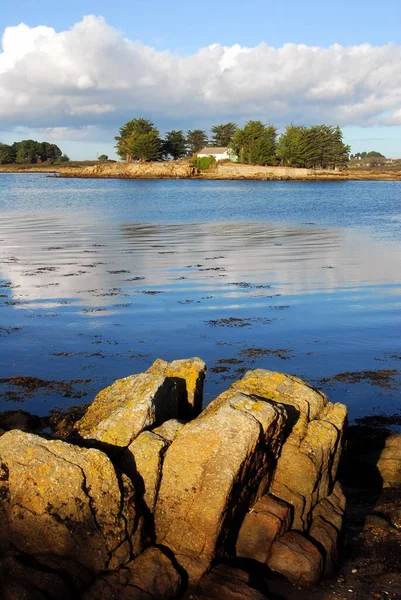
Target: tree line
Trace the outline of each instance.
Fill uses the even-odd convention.
[[[16,142],[11,145],[0,143],[0,164],[33,164],[47,162],[47,163],[64,162],[69,161],[68,155],[62,153],[61,149],[55,144],[47,142],[39,142],[32,140],[24,140],[19,142]]]
[[[126,162],[139,161],[176,160],[192,156],[205,147],[229,147],[240,163],[260,165],[281,165],[295,167],[318,168],[333,168],[342,166],[349,161],[350,147],[343,142],[343,135],[339,126],[319,125],[308,127],[290,124],[280,136],[276,127],[257,120],[249,120],[242,129],[232,122],[212,126],[210,138],[204,130],[196,129],[185,132],[181,130],[171,130],[162,138],[158,129],[149,119],[137,118],[128,122],[120,128],[119,135],[115,137],[117,154]]]

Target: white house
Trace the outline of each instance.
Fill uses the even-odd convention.
[[[206,147],[197,152],[197,157],[201,158],[204,157],[212,156],[217,160],[215,161],[227,160],[231,159],[231,155],[229,153],[229,147]]]

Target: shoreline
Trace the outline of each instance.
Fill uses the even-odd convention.
[[[228,164],[216,165],[213,169],[202,172],[194,172],[194,168],[187,162],[175,162],[145,163],[110,163],[85,166],[48,166],[30,166],[26,168],[17,167],[13,165],[0,165],[0,173],[22,174],[29,173],[46,174],[50,176],[67,178],[104,179],[134,179],[143,180],[178,179],[193,180],[260,181],[401,181],[401,171],[350,169],[344,171],[322,170],[269,166],[263,167],[250,165]]]

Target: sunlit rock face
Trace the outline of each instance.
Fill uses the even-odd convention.
[[[99,393],[75,427],[69,442],[45,438],[15,429],[0,436],[1,547],[0,584],[21,587],[21,572],[41,591],[37,572],[46,568],[50,598],[86,591],[84,597],[93,600],[107,598],[174,598],[192,590],[196,597],[203,590],[226,590],[228,571],[244,590],[248,589],[249,578],[244,572],[213,566],[236,558],[249,559],[281,574],[297,585],[308,586],[333,573],[338,560],[338,545],[346,502],[336,478],[347,411],[343,405],[330,403],[325,395],[296,377],[268,370],[249,371],[198,415],[206,366],[200,358],[166,362],[158,359],[146,372],[120,380]],[[71,577],[69,591],[65,593],[62,573]],[[262,597],[251,590],[249,598]],[[32,557],[25,565],[23,555]]]

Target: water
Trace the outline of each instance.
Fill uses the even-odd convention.
[[[400,383],[401,203],[401,183],[395,182],[239,182],[84,180],[51,178],[38,174],[0,174],[0,378],[33,377],[60,382],[31,391],[0,383],[0,410],[20,408],[44,415],[54,406],[66,407],[92,399],[97,392],[117,378],[145,370],[156,357],[171,359],[197,355],[206,361],[209,368],[204,401],[208,402],[248,368],[262,367],[299,375],[326,391],[331,399],[347,403],[352,418],[381,412],[394,413],[401,409]],[[368,379],[358,383],[321,381],[343,371],[394,370],[386,385],[372,385]]]

